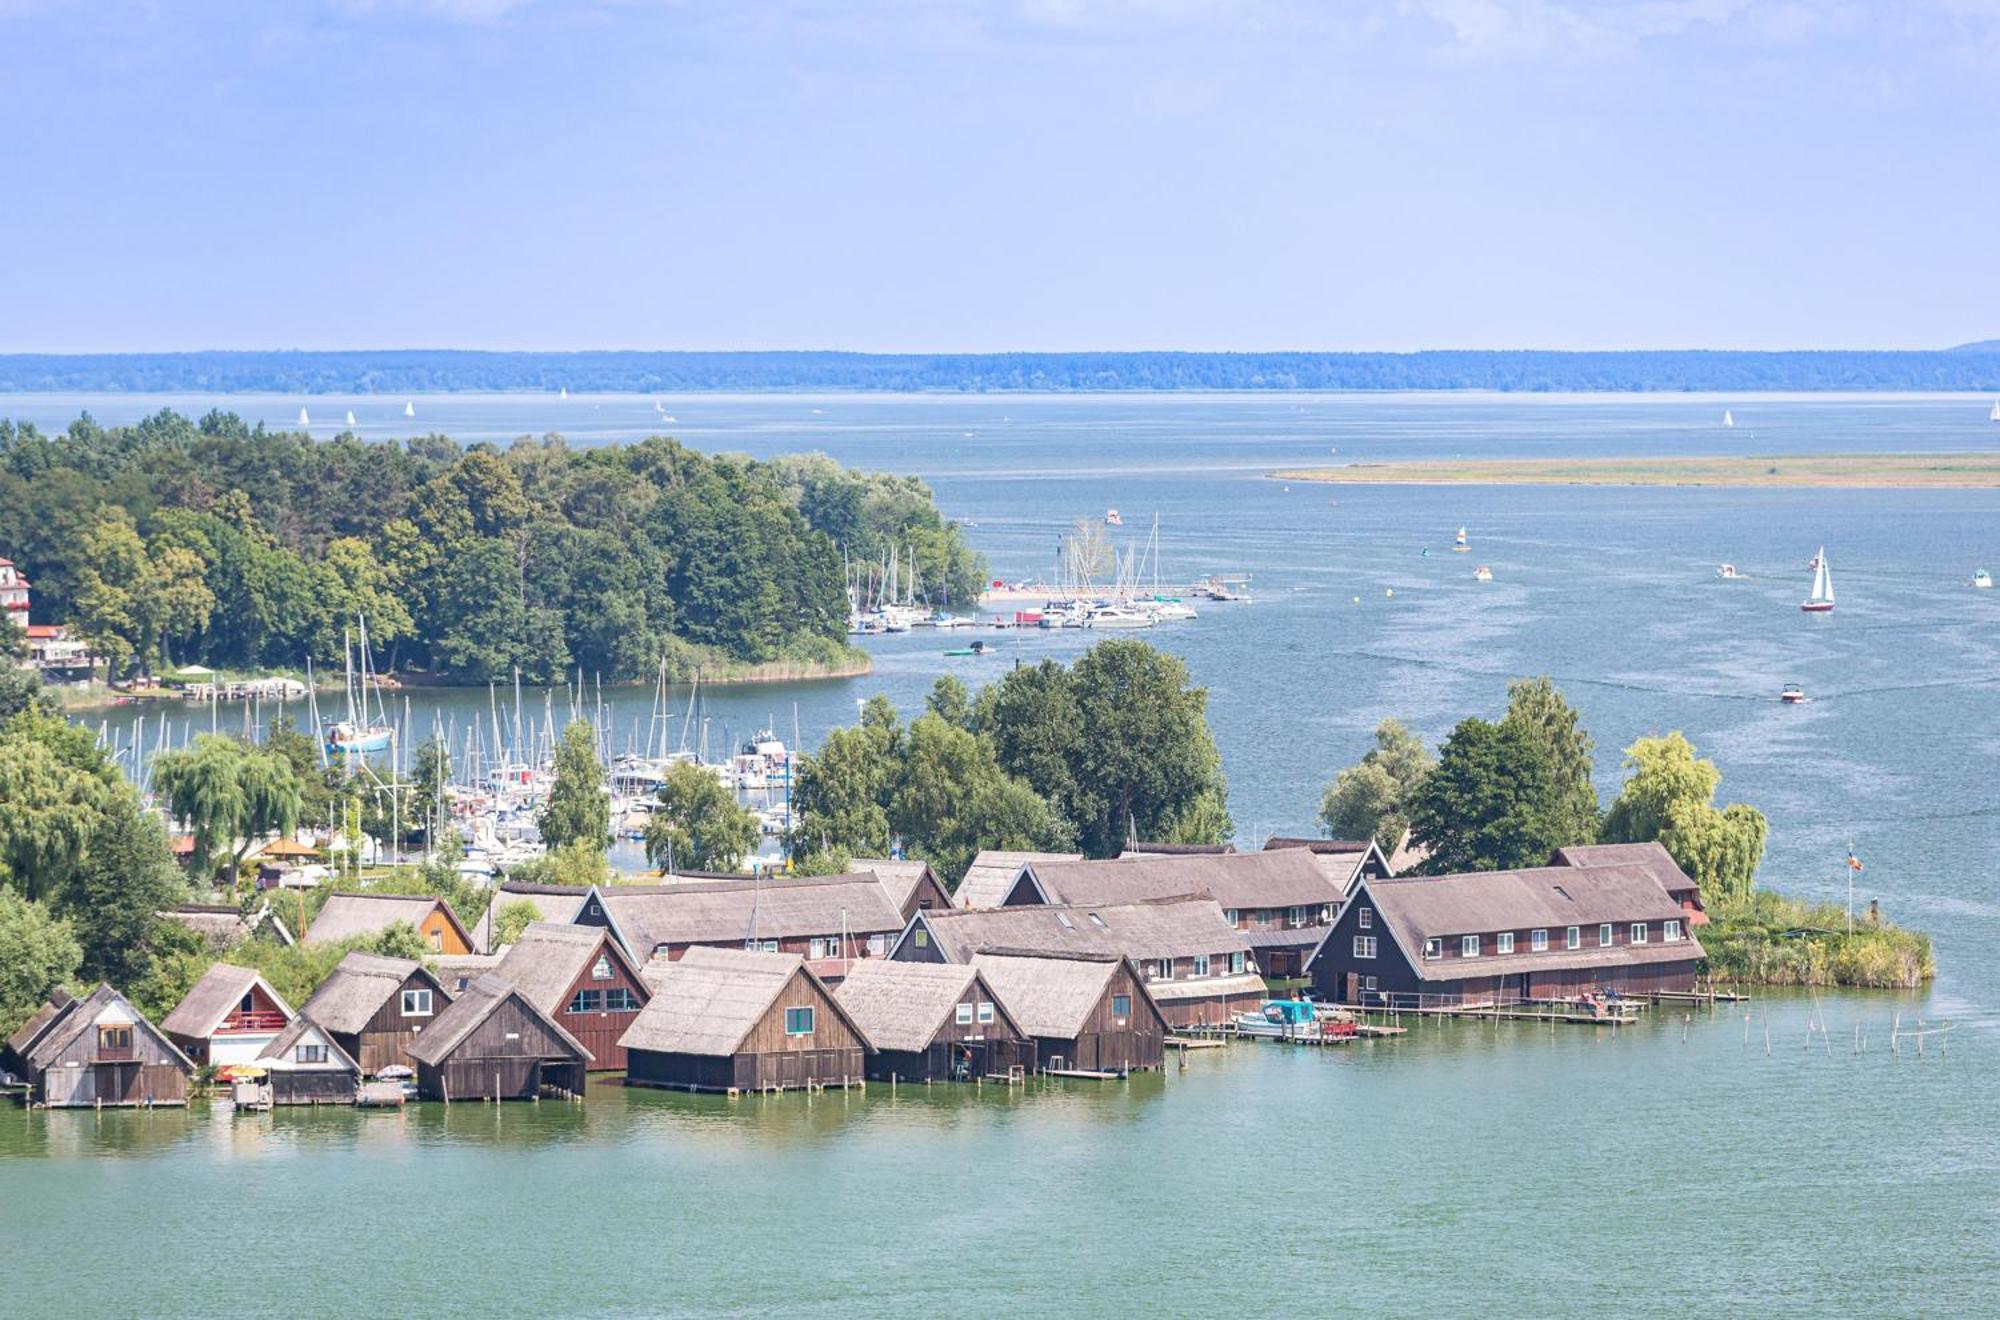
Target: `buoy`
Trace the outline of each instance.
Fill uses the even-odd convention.
[[[1393,589],[1385,589],[1385,597],[1393,598],[1394,594]]]
[[[1361,597],[1357,596],[1354,596],[1352,599],[1352,603],[1359,605]]]

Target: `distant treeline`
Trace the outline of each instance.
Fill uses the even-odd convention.
[[[961,354],[874,354],[831,352],[645,352],[309,351],[0,356],[0,391],[365,393],[396,395],[443,391],[658,392],[738,391],[1033,392],[1241,390],[1486,390],[1520,392],[1769,391],[2000,391],[2000,340],[1934,351],[1637,352],[1443,351],[1408,353],[1199,353],[1151,352]]]

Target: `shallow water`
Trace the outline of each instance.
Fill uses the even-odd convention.
[[[130,1253],[106,1269],[138,1286],[152,1266],[228,1260],[230,1279],[342,1278],[341,1309],[411,1299],[445,1311],[831,1310],[890,1299],[954,1311],[1309,1309],[1682,1312],[1707,1302],[1806,1311],[1980,1311],[2000,1306],[1996,1114],[2000,923],[2000,595],[1968,587],[1974,566],[2000,569],[2000,492],[1316,486],[1265,480],[1271,468],[1363,458],[1972,449],[2000,440],[1981,400],[1954,397],[1541,399],[1485,396],[709,397],[664,400],[665,427],[651,398],[419,397],[417,421],[469,440],[560,430],[582,444],[665,430],[699,447],[766,454],[819,448],[850,464],[921,473],[1004,577],[1041,573],[1070,521],[1118,506],[1134,539],[1160,514],[1168,577],[1250,572],[1257,601],[1141,635],[1184,656],[1210,697],[1241,836],[1310,831],[1322,786],[1394,714],[1435,740],[1467,713],[1496,714],[1510,676],[1552,673],[1597,736],[1601,790],[1615,791],[1617,751],[1640,735],[1680,728],[1724,770],[1723,798],[1759,804],[1773,822],[1764,883],[1811,897],[1845,900],[1849,844],[1867,864],[1854,897],[1936,933],[1940,979],[1922,995],[1837,995],[1823,1009],[1832,1038],[1805,1049],[1809,1003],[1776,996],[1742,1017],[1651,1022],[1629,1033],[1460,1025],[1329,1055],[1247,1047],[1196,1056],[1187,1073],[1099,1090],[712,1103],[597,1087],[586,1107],[296,1117],[1,1115],[0,1241],[74,1242],[111,1220]],[[941,671],[981,681],[1014,661],[1079,654],[1088,635],[999,634],[996,657],[946,660],[942,637],[881,638],[869,678],[717,693],[710,704],[712,745],[770,720],[810,745],[878,690],[911,712]],[[289,426],[300,400],[10,397],[0,413],[58,425],[86,405],[102,422],[129,420],[166,402],[196,414],[215,402]],[[1948,1056],[1891,1056],[1887,1038],[1896,1014],[1954,1021]],[[366,436],[406,434],[399,401],[313,399],[316,419],[354,410]],[[1825,544],[1841,599],[1833,617],[1801,616],[1807,557]],[[59,1260],[32,1254],[21,1278],[38,1314],[75,1295]],[[302,1253],[245,1253],[228,1220],[295,1228]],[[199,1293],[168,1289],[131,1308],[86,1296],[83,1309],[189,1311]],[[615,694],[620,743],[651,704],[644,690]],[[484,692],[443,696],[447,718],[487,719]],[[384,1246],[399,1215],[424,1224],[419,1245]],[[1799,709],[1775,701],[1788,680],[1815,697]],[[1473,552],[1445,550],[1462,523]]]

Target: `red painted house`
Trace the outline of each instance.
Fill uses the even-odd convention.
[[[628,1060],[620,1041],[651,995],[637,967],[605,927],[544,923],[531,924],[494,969],[494,974],[509,982],[535,1007],[590,1050],[592,1070],[624,1071]]]

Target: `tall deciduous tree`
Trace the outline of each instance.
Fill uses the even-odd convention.
[[[892,826],[914,854],[930,859],[945,884],[955,887],[972,859],[982,849],[1046,849],[1064,842],[1045,802],[1026,785],[1004,774],[985,739],[935,714],[925,714],[911,725],[901,768],[891,793],[889,812]]]
[[[549,848],[560,848],[577,842],[602,852],[608,847],[610,836],[609,801],[605,788],[604,767],[598,756],[594,731],[589,722],[578,718],[565,726],[555,753],[555,778],[537,822],[542,840]]]
[[[11,1034],[60,986],[75,979],[83,953],[68,924],[53,916],[46,907],[5,888],[0,888],[0,1033]]]
[[[856,855],[881,855],[889,851],[891,831],[887,805],[899,771],[901,732],[891,705],[868,708],[860,727],[832,730],[816,755],[804,757],[797,769],[793,795],[794,820],[788,847],[794,859],[835,849]]]
[[[171,817],[188,825],[192,836],[194,871],[205,879],[212,876],[216,859],[225,857],[237,865],[253,844],[271,834],[285,835],[297,827],[302,788],[290,760],[279,751],[250,746],[228,736],[200,735],[191,748],[161,755],[153,764],[153,782]]]
[[[1340,772],[1323,797],[1320,816],[1333,837],[1350,840],[1377,840],[1385,850],[1394,850],[1409,828],[1409,809],[1412,795],[1436,762],[1419,737],[1400,722],[1389,718],[1375,729],[1375,744],[1357,764]]]
[[[0,736],[0,866],[8,883],[25,897],[53,901],[63,896],[82,862],[91,836],[101,824],[114,787],[114,776],[80,763],[77,756],[66,754],[65,739],[52,725],[70,728],[57,718],[30,712],[15,716]]]
[[[1547,676],[1511,682],[1507,712],[1501,722],[1542,743],[1556,787],[1552,826],[1563,846],[1595,842],[1601,823],[1601,812],[1593,781],[1594,745],[1574,708],[1570,706]]]
[[[164,649],[169,639],[189,636],[206,627],[216,600],[204,579],[206,565],[196,551],[179,544],[149,548],[124,509],[106,508],[82,538],[77,609],[82,628],[112,660],[114,672],[135,658],[143,672],[164,659]]]
[[[678,870],[734,870],[757,844],[759,828],[756,816],[743,807],[713,773],[691,762],[676,762],[663,782],[645,835],[648,858],[658,868]]]
[[[1127,838],[1152,839],[1180,833],[1182,842],[1221,842],[1231,831],[1219,758],[1206,719],[1206,690],[1192,685],[1185,662],[1136,639],[1099,643],[1076,662],[1072,673],[1080,724],[1072,781],[1090,784],[1102,806],[1092,817],[1074,819],[1083,848],[1094,856],[1116,856]],[[1189,819],[1199,820],[1200,829],[1185,828]]]
[[[1437,765],[1427,774],[1411,800],[1412,838],[1430,853],[1424,867],[1435,874],[1517,868],[1542,864],[1563,841],[1561,833],[1561,794],[1544,741],[1519,727],[1472,718],[1461,722],[1443,744]]]
[[[1705,904],[1720,905],[1749,898],[1768,837],[1768,821],[1757,809],[1740,803],[1718,810],[1712,802],[1722,776],[1714,763],[1697,757],[1693,745],[1677,730],[1663,737],[1640,738],[1625,750],[1626,783],[1605,818],[1602,836],[1609,842],[1660,842],[1700,888]]]

